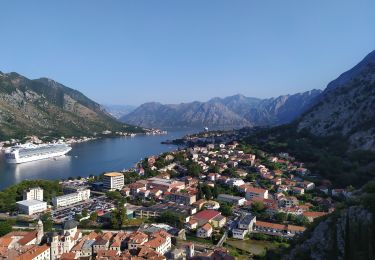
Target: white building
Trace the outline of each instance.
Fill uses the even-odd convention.
[[[219,194],[217,198],[218,201],[225,202],[231,204],[242,206],[246,201],[247,200],[243,197],[236,196],[225,194]]]
[[[245,184],[245,183],[242,179],[232,178],[230,180],[229,178],[228,184],[232,187],[238,187]]]
[[[199,228],[198,228],[196,236],[202,238],[208,238],[212,236],[213,230],[212,226],[208,223],[206,223],[206,224]]]
[[[245,239],[245,237],[248,232],[248,230],[240,229],[234,229],[233,228],[232,233],[233,238],[237,239],[241,239],[241,240]]]
[[[42,201],[36,200],[25,200],[17,202],[17,205],[20,211],[25,214],[30,215],[32,215],[36,213],[44,212],[47,208],[47,203]]]
[[[257,198],[268,199],[268,190],[260,188],[252,187],[248,187],[246,190],[245,198],[248,200],[250,200],[255,197]]]
[[[36,200],[43,201],[43,189],[39,187],[33,187],[35,188],[30,188],[24,191],[23,194],[23,200]]]
[[[124,175],[121,173],[116,172],[112,172],[110,173],[106,173],[104,174],[103,183],[103,187],[108,190],[120,190],[123,188],[124,184]]]
[[[76,192],[60,196],[54,197],[52,200],[53,205],[56,207],[62,207],[70,205],[86,200],[90,198],[90,189],[81,189],[83,190],[79,190]]]

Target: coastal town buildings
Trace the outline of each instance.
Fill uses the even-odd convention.
[[[20,212],[28,215],[32,215],[38,213],[44,212],[47,208],[47,202],[31,199],[32,200],[25,200],[17,202],[17,205]]]
[[[23,194],[23,200],[34,200],[43,201],[43,189],[39,187],[33,187],[35,188],[30,188],[24,191]]]
[[[112,191],[115,190],[120,190],[123,188],[124,184],[124,175],[121,173],[115,172],[111,172],[109,173],[105,173],[103,176],[103,185],[104,189]]]
[[[80,189],[75,192],[71,193],[60,196],[54,197],[52,200],[53,205],[56,207],[62,207],[71,205],[82,201],[87,200],[90,198],[90,189]]]

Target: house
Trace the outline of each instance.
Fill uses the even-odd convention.
[[[267,199],[268,199],[268,190],[260,188],[256,188],[256,187],[249,186],[246,190],[245,198],[248,200],[250,200],[254,197],[262,198]]]
[[[312,182],[306,181],[302,181],[304,182],[299,183],[299,185],[297,185],[305,189],[306,190],[311,190],[315,189],[315,184]]]
[[[128,241],[128,249],[137,249],[142,245],[144,245],[148,240],[148,235],[142,232],[136,231],[132,233],[131,234]]]
[[[236,196],[225,194],[219,194],[217,198],[218,201],[241,206],[245,204],[246,199],[242,197]]]
[[[290,207],[297,206],[299,203],[297,198],[293,196],[286,196],[279,199],[279,206],[284,207]]]
[[[192,204],[192,206],[196,207],[198,210],[201,210],[203,206],[207,201],[203,199],[201,199],[197,201]]]
[[[292,225],[286,225],[271,223],[269,222],[257,221],[254,226],[254,230],[258,232],[258,233],[262,233],[272,235],[281,236],[292,237],[299,234],[303,233],[306,229],[305,227]]]
[[[191,217],[197,221],[198,221],[198,225],[201,226],[207,223],[210,223],[213,219],[222,214],[218,211],[214,210],[204,210],[202,211],[201,211]]]
[[[228,162],[227,165],[232,168],[234,168],[238,166],[238,162],[236,161],[232,160]]]
[[[203,227],[198,228],[197,233],[197,237],[204,238],[208,238],[212,236],[213,229],[211,225],[208,223],[207,223],[202,226]]]
[[[190,218],[190,220],[186,223],[186,227],[190,230],[194,230],[197,229],[198,225],[198,221],[194,219]]]
[[[284,185],[279,185],[278,189],[277,190],[278,193],[285,192],[287,192],[289,190],[288,186]]]
[[[221,176],[217,173],[209,173],[207,176],[207,180],[211,181],[215,181]]]
[[[298,187],[293,187],[292,190],[293,193],[299,195],[303,195],[304,193],[304,188]]]
[[[98,253],[99,250],[107,250],[109,247],[109,239],[106,239],[102,237],[104,236],[100,236],[98,237],[97,237],[95,242],[92,245],[94,254]]]
[[[305,168],[297,168],[296,171],[297,174],[303,176],[304,176],[308,174],[308,170]]]
[[[171,249],[171,237],[166,231],[162,230],[160,231],[155,232],[150,236],[149,240],[143,245],[145,246],[153,249],[158,253],[162,255],[163,255]]]
[[[263,233],[273,235],[283,235],[283,233],[285,229],[285,225],[267,222],[261,221],[256,221],[254,225],[254,230],[258,232],[259,233]]]
[[[168,201],[174,202],[180,204],[186,205],[190,205],[196,202],[196,195],[194,194],[188,193],[176,192],[174,193],[166,193],[164,197],[165,200]]]
[[[287,225],[286,231],[288,235],[298,235],[303,233],[306,229],[305,227],[292,225]]]
[[[185,218],[187,222],[189,216],[196,213],[197,211],[196,207],[182,205],[172,202],[165,202],[167,203],[156,204],[149,207],[143,207],[137,208],[134,212],[135,217],[138,218],[154,218],[160,216],[163,212],[168,211],[174,212],[180,216]]]
[[[229,186],[234,187],[240,187],[240,186],[245,184],[245,183],[242,179],[232,178],[227,181],[229,182],[227,182]]]
[[[210,222],[213,227],[217,228],[221,228],[225,225],[226,221],[226,217],[222,216],[223,215],[219,215],[215,217],[210,221]]]
[[[253,229],[254,224],[256,221],[256,217],[250,214],[246,214],[242,215],[238,223],[238,229],[244,229],[242,230],[252,231]]]
[[[241,239],[241,240],[245,239],[246,234],[248,234],[248,230],[244,229],[233,229],[232,232],[232,237],[236,239]]]
[[[50,259],[50,247],[47,245],[45,244],[40,246],[36,245],[29,248],[24,252],[22,253],[17,257],[14,259],[26,260],[31,259],[29,260],[46,259]]]

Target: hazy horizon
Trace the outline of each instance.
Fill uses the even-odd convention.
[[[223,97],[241,94],[249,97],[266,98],[324,88],[332,80],[355,65],[375,48],[375,35],[373,31],[375,24],[375,2],[369,0],[351,1],[274,1],[270,2],[240,1],[165,1],[161,2],[141,1],[93,1],[59,2],[42,1],[34,2],[16,0],[3,3],[1,19],[3,38],[0,45],[3,54],[0,64],[0,71],[19,73],[29,78],[47,77],[79,91],[101,104],[137,106],[146,102],[159,102],[165,104],[208,100],[214,97]]]

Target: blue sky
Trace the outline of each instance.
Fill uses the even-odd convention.
[[[49,77],[65,85],[79,90],[99,103],[136,105],[149,101],[172,103],[205,100],[215,96],[226,96],[240,93],[245,95],[264,98],[325,87],[329,81],[354,65],[375,48],[375,1],[371,0],[288,0],[282,1],[222,0],[174,0],[94,1],[26,1],[10,0],[1,2],[0,17],[0,47],[1,53],[0,70],[4,72],[15,71],[30,78]]]

